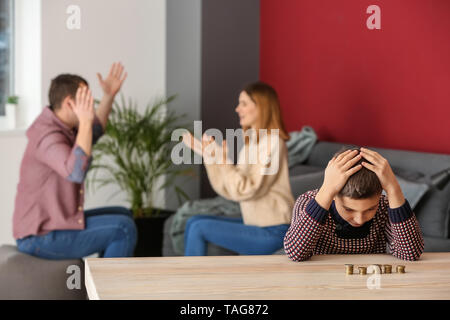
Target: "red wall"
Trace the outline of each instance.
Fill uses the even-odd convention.
[[[311,125],[322,140],[345,142],[359,145],[443,153],[450,153],[450,0],[261,0],[261,45],[260,70],[261,80],[273,85],[279,94],[285,123],[289,131],[298,130],[304,125]],[[381,30],[367,30],[366,21],[369,16],[366,12],[367,6],[377,4],[381,9]]]

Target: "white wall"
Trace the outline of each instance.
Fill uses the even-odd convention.
[[[19,171],[21,159],[27,142],[24,132],[19,130],[20,131],[0,132],[0,148],[1,152],[0,161],[0,215],[0,244],[11,244],[15,243],[12,234],[12,215],[14,208],[14,203],[18,180],[19,180]]]
[[[41,36],[34,34],[27,34],[20,41],[24,47],[40,38],[41,52],[35,52],[36,56],[41,57],[41,65],[34,65],[28,70],[20,66],[21,83],[30,83],[30,79],[36,79],[36,73],[41,72],[39,79],[41,83],[34,83],[33,88],[38,87],[41,92],[39,101],[27,101],[27,114],[32,114],[33,119],[48,102],[47,96],[50,80],[59,73],[76,73],[86,78],[96,98],[101,99],[101,91],[96,75],[96,71],[106,75],[112,62],[119,61],[123,63],[128,73],[128,77],[122,89],[126,97],[131,96],[143,107],[157,95],[165,95],[166,44],[166,0],[18,0],[27,13],[35,12],[36,2],[40,1],[41,11],[40,28]],[[0,243],[13,243],[11,222],[21,158],[26,144],[24,132],[18,131],[14,133],[0,133],[0,149],[2,153],[0,160],[0,201],[2,209],[0,213]],[[86,200],[86,208],[109,205],[125,205],[123,193],[108,201],[109,196],[117,190],[112,187],[106,187],[93,194],[88,194]],[[78,5],[81,10],[81,30],[69,30],[66,26],[66,21],[69,16],[66,12],[68,5]],[[164,206],[164,193],[157,195],[156,205]],[[29,86],[23,86],[15,92],[20,96]]]

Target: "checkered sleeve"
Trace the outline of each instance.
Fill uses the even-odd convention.
[[[389,203],[385,204],[388,209],[388,214],[389,218],[386,227],[386,235],[389,249],[394,256],[400,259],[410,261],[414,261],[419,259],[424,249],[424,239],[418,222],[407,200],[406,200],[404,205],[398,208],[393,209],[389,208]],[[385,199],[386,203],[389,200]]]
[[[284,248],[286,253],[291,260],[298,261],[303,261],[307,260],[313,255],[314,249],[323,232],[323,224],[329,212],[320,206],[315,200],[317,190],[307,192],[298,198],[294,206],[291,224],[284,238]]]

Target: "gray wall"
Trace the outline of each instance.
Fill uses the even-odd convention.
[[[259,77],[260,4],[259,0],[204,0],[202,8],[202,55],[201,118],[203,122],[203,129],[216,128],[221,130],[225,138],[225,129],[239,128],[239,121],[235,110],[240,92],[247,83],[257,81]],[[201,197],[210,197],[215,195],[208,180],[204,167],[202,167]]]
[[[240,92],[244,85],[259,79],[259,0],[167,0],[167,91],[168,95],[176,93],[178,97],[171,105],[178,113],[186,115],[185,119],[193,126],[193,120],[202,120],[203,132],[209,128],[217,128],[225,134],[225,128],[239,128],[238,118],[234,110],[237,104]],[[192,199],[202,198],[215,196],[215,192],[211,188],[203,166],[197,165],[190,165],[199,177],[183,183],[180,179],[176,182],[185,189]],[[169,199],[174,196],[169,194],[167,204],[174,210],[177,206],[177,202]]]
[[[202,0],[167,0],[167,5],[166,9],[167,15],[167,36],[166,45],[167,51],[166,89],[168,95],[177,94],[177,98],[168,106],[180,114],[185,114],[184,121],[191,125],[196,120],[200,120],[201,116],[200,108],[201,102],[200,94],[201,89],[201,12]],[[183,189],[191,199],[198,199],[200,196],[200,165],[185,165],[184,168],[188,167],[194,170],[195,178],[185,179],[184,177],[177,179],[175,183]],[[176,209],[179,205],[174,193],[170,189],[166,193],[166,207],[169,209]]]

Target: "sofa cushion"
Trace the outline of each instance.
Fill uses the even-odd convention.
[[[310,173],[322,172],[324,169],[323,167],[307,165],[297,165],[289,169],[289,176],[292,177],[293,177]]]
[[[439,190],[435,187],[431,187],[429,192],[426,193],[414,210],[424,235],[430,237],[434,237],[449,238],[450,200],[450,182],[443,190]]]
[[[405,197],[408,201],[413,211],[419,203],[423,196],[430,190],[430,186],[426,183],[414,181],[409,180],[397,175],[397,179]]]
[[[322,185],[324,176],[324,171],[322,168],[321,171],[304,174],[290,177],[290,181],[292,193],[295,199],[296,199],[302,194],[308,191],[319,188]]]
[[[0,299],[35,299],[46,300],[50,299],[67,300],[81,300],[87,298],[86,291],[84,285],[84,265],[82,260],[48,260],[42,259],[19,252],[15,246],[7,245],[0,246]],[[71,266],[75,266],[79,271],[81,289],[69,289],[66,282],[72,283],[69,278],[75,274],[71,269],[67,269]]]

